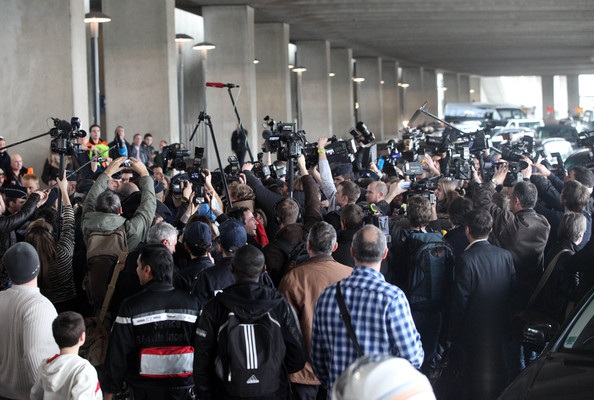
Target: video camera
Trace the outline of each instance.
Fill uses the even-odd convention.
[[[183,145],[184,144],[177,143],[169,145],[163,148],[163,169],[165,173],[169,167],[177,170],[186,171],[186,164],[184,158],[190,156],[190,150],[184,148]]]
[[[357,152],[357,146],[354,139],[345,140],[339,139],[334,135],[328,140],[328,144],[324,148],[326,151],[326,155],[329,163],[351,163],[355,160],[355,156]],[[318,156],[318,148],[316,143],[306,143],[303,153],[306,161],[306,167],[309,168],[317,165],[319,157]]]
[[[365,145],[375,141],[375,137],[373,133],[369,131],[364,122],[359,121],[354,128],[351,129],[349,133],[351,134],[356,141]]]
[[[301,130],[297,132],[295,123],[285,123],[279,122],[277,123],[267,115],[264,119],[264,126],[271,129],[263,132],[263,137],[265,140],[265,145],[266,151],[272,152],[277,151],[277,160],[287,161],[289,158],[296,159],[302,154],[307,142],[305,138],[305,131]]]
[[[176,156],[182,152],[177,153],[173,160],[182,158],[183,165],[178,162],[178,166],[183,168],[175,168],[185,172],[174,176],[171,180],[171,190],[174,195],[178,195],[182,194],[184,181],[188,180],[192,186],[192,190],[194,193],[193,204],[198,205],[204,202],[204,195],[205,175],[207,173],[202,166],[204,150],[202,147],[195,147],[194,159],[191,167],[187,168],[185,162],[183,162],[183,157],[178,157]],[[185,149],[181,149],[184,153],[189,153],[189,150]],[[178,152],[180,149],[174,147],[174,151]]]
[[[78,138],[84,137],[87,135],[85,131],[80,129],[81,123],[79,117],[72,117],[70,123],[66,121],[55,118],[51,118],[54,122],[54,128],[50,129],[49,134],[53,138],[50,144],[51,151],[57,153],[67,155],[74,155],[81,152],[81,145],[76,142]]]

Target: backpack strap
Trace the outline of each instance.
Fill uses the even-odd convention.
[[[100,312],[98,322],[101,326],[104,320],[111,301],[120,272],[123,270],[127,256],[128,256],[128,252],[123,252],[125,253],[121,253],[116,264],[109,284],[107,290]]]
[[[350,314],[346,306],[343,295],[341,290],[340,281],[336,285],[336,297],[339,307],[341,316],[350,338],[356,350],[359,357],[363,356],[364,354],[360,346],[353,328],[351,323],[351,319]]]
[[[526,307],[526,309],[530,308],[533,304],[540,292],[546,284],[549,278],[556,266],[560,257],[564,253],[572,251],[568,249],[563,249],[555,255],[549,263],[540,280],[537,286],[529,300],[528,304]]]

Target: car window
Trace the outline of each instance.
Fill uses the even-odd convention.
[[[591,300],[574,324],[571,328],[563,344],[563,348],[571,350],[587,350],[594,351],[594,300]]]

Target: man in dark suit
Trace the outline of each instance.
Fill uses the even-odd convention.
[[[487,210],[472,210],[467,213],[465,219],[466,224],[465,231],[470,243],[464,252],[456,258],[454,283],[452,293],[448,337],[454,359],[459,360],[464,382],[462,393],[458,393],[457,398],[464,399],[495,399],[506,384],[506,375],[504,365],[504,347],[510,333],[508,300],[515,277],[515,272],[512,255],[509,251],[492,245],[487,240],[493,225],[493,219]]]

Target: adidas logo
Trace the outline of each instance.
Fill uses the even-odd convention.
[[[255,375],[252,375],[246,382],[246,384],[258,384],[259,382],[259,381]]]

